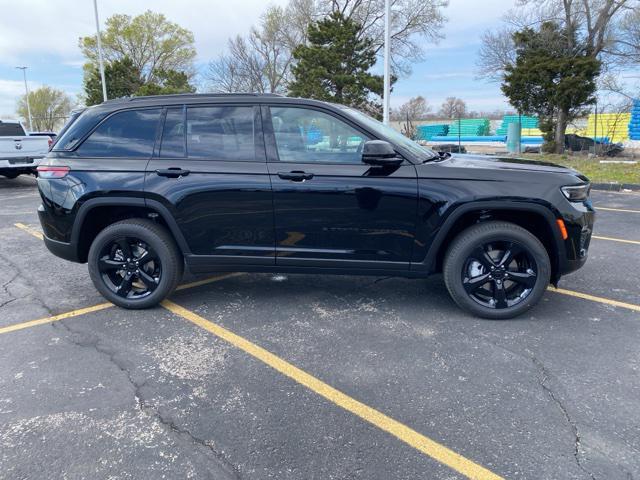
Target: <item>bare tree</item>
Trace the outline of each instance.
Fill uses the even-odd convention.
[[[519,0],[516,9],[510,11],[504,16],[505,27],[497,32],[487,31],[482,38],[482,46],[477,60],[478,76],[500,82],[505,66],[515,63],[515,47],[512,37],[513,32],[529,27],[534,28],[545,22],[552,21],[562,26],[570,42],[576,42],[568,46],[578,52],[587,54],[600,59],[604,56],[619,53],[622,36],[617,26],[625,13],[632,15],[638,11],[640,4],[639,0]],[[637,29],[637,19],[635,24],[631,26],[631,31]]]
[[[494,31],[488,30],[481,35],[481,40],[482,44],[478,54],[477,65],[479,77],[486,78],[492,81],[498,82],[502,80],[503,73],[507,66],[515,64],[516,54],[512,29],[504,27]]]
[[[411,63],[423,59],[425,42],[436,42],[443,38],[442,30],[446,19],[442,10],[448,6],[449,0],[391,0],[391,47],[392,67],[397,76],[410,73]],[[340,11],[346,18],[351,18],[363,26],[360,37],[367,37],[373,40],[376,53],[380,54],[384,47],[384,0],[317,0],[320,14],[326,15],[333,11]]]
[[[403,104],[396,110],[392,110],[391,115],[394,120],[401,122],[401,133],[412,139],[417,139],[417,129],[413,122],[414,121],[423,119],[432,109],[425,98],[421,96],[417,96],[412,98]]]
[[[382,53],[384,34],[384,0],[290,0],[286,7],[270,6],[261,18],[258,26],[252,28],[247,36],[239,36],[229,41],[227,52],[209,64],[209,69],[205,76],[209,83],[209,88],[215,91],[285,92],[290,79],[290,68],[293,61],[292,51],[297,45],[305,43],[308,24],[337,11],[362,25],[360,37],[373,39],[376,54]],[[448,5],[448,0],[392,0],[392,67],[395,75],[408,74],[412,62],[422,58],[425,42],[435,42],[442,38],[441,28],[446,20],[441,10]]]
[[[439,111],[439,115],[444,118],[449,119],[453,119],[463,117],[467,114],[467,107],[465,102],[461,99],[454,97],[447,97],[445,101],[443,102]]]
[[[631,65],[640,65],[640,7],[628,12],[616,26],[616,31],[615,33],[617,41],[611,47],[611,53],[621,67],[628,67]]]
[[[423,96],[418,96],[412,98],[403,104],[396,110],[391,111],[395,120],[401,121],[405,121],[407,118],[411,120],[421,120],[431,111],[431,107]]]
[[[252,27],[246,38],[240,35],[228,41],[228,52],[210,63],[206,78],[210,84],[210,90],[222,92],[246,92],[275,93],[285,91],[290,78],[290,67],[293,60],[292,50],[298,45],[305,42],[308,23],[313,19],[316,11],[313,0],[292,0],[285,8],[274,6],[268,8],[261,18],[258,27]]]

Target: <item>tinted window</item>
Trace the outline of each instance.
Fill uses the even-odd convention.
[[[18,123],[6,123],[0,122],[0,136],[26,136],[25,132],[22,126]]]
[[[117,113],[106,119],[82,144],[78,150],[80,155],[93,157],[139,157],[146,158],[152,155],[160,113],[160,109],[151,109],[149,110],[136,110]]]
[[[271,115],[280,162],[317,162],[340,163],[360,163],[362,156],[362,147],[364,142],[368,140],[366,136],[339,119],[325,113],[309,109],[289,107],[270,107]]]
[[[165,119],[160,150],[160,157],[185,157],[185,137],[184,120],[183,107],[178,108],[171,108],[167,110],[167,114]]]
[[[187,111],[187,149],[189,158],[202,158],[218,160],[251,161],[255,160],[254,135],[254,115],[253,107],[230,107],[190,107]]]

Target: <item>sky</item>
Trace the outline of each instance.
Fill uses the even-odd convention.
[[[24,92],[22,73],[16,66],[28,66],[27,74],[30,90],[46,84],[65,91],[74,98],[82,91],[83,58],[78,47],[78,38],[95,33],[93,2],[89,0],[0,0],[0,82],[0,118],[15,118],[16,98]],[[457,96],[464,99],[471,110],[486,111],[509,108],[497,84],[476,78],[475,64],[481,35],[485,30],[499,27],[503,13],[514,5],[515,0],[452,0],[444,12],[449,20],[445,27],[445,38],[435,45],[425,43],[425,60],[414,65],[412,74],[398,80],[391,97],[392,107],[396,107],[412,97],[422,94],[436,110],[447,96]],[[114,13],[139,14],[148,9],[165,14],[167,18],[194,32],[197,54],[196,67],[203,73],[208,62],[224,51],[228,37],[244,34],[256,23],[267,4],[284,4],[288,0],[274,0],[268,3],[263,0],[135,0],[98,0],[102,26],[105,19]]]

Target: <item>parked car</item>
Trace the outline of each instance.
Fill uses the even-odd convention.
[[[52,140],[48,138],[28,135],[20,122],[14,121],[0,121],[0,175],[10,178],[15,178],[19,175],[25,173],[34,174],[40,161],[47,153]]]
[[[156,304],[175,290],[185,267],[194,273],[229,271],[380,275],[422,278],[441,271],[452,298],[462,308],[481,317],[504,319],[523,313],[539,301],[550,282],[557,284],[561,276],[581,267],[586,261],[594,219],[589,180],[574,170],[547,163],[480,156],[434,153],[353,108],[316,101],[268,95],[190,95],[120,98],[86,109],[66,128],[39,168],[38,185],[43,201],[38,211],[48,249],[59,257],[87,264],[95,286],[109,301],[126,308],[145,308]]]

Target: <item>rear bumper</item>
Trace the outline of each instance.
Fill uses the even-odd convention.
[[[50,252],[59,257],[74,262],[81,263],[78,257],[78,251],[75,244],[60,241],[49,238],[46,233],[47,231],[46,227],[47,223],[46,221],[47,213],[41,205],[38,209],[38,214],[40,222],[43,228],[44,233],[43,237],[45,245]]]
[[[78,258],[77,254],[77,250],[74,245],[70,243],[60,242],[49,238],[44,235],[44,241],[45,245],[50,252],[55,255],[66,260],[78,263],[82,263]]]
[[[31,170],[35,170],[42,160],[43,157],[16,157],[14,158],[0,158],[0,170],[9,170],[13,171],[18,170],[22,171]]]

